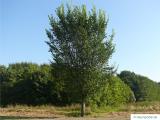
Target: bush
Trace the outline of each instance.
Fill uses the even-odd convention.
[[[97,92],[96,96],[93,96],[93,97],[89,99],[90,104],[94,107],[97,106],[95,107],[108,106],[117,106],[121,104],[129,103],[130,102],[134,102],[135,100],[134,94],[133,93],[129,87],[125,84],[124,83],[120,78],[116,77],[111,77],[111,79],[108,79],[108,81],[105,87],[99,91]]]

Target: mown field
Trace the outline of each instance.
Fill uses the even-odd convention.
[[[4,108],[0,108],[0,118],[1,120],[10,119],[18,120],[21,119],[44,119],[67,120],[79,120],[83,119],[88,120],[129,120],[130,118],[130,114],[133,113],[149,113],[160,114],[160,102],[140,102],[138,103],[124,105],[117,107],[110,107],[100,108],[92,110],[88,107],[86,109],[86,116],[83,118],[79,118],[80,114],[79,110],[80,106],[78,105],[74,105],[62,107],[51,106],[47,105],[39,106],[24,106],[20,105],[12,106],[8,106]]]

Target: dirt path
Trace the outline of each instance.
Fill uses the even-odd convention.
[[[6,114],[0,114],[0,119],[2,120],[6,120],[8,119],[13,120],[11,119],[18,120],[28,120],[32,119],[36,120],[40,119],[47,120],[129,120],[130,116],[130,113],[124,112],[119,112],[115,113],[111,113],[104,115],[102,116],[104,117],[97,117],[87,116],[83,118],[79,117],[72,117],[58,116],[54,115],[56,116],[53,115],[48,117],[43,115],[43,118],[42,116],[40,117],[36,117],[32,115],[32,117],[29,117],[30,116],[25,113],[25,115],[23,114],[19,114],[19,116],[16,112],[16,116],[14,113]],[[31,116],[31,114],[29,115]]]
[[[0,117],[1,119],[2,120],[9,119],[20,120],[24,119],[25,120],[33,119],[36,120],[40,119],[47,120],[130,120],[130,113],[126,112],[115,112],[111,113],[108,113],[103,115],[103,117],[97,117],[87,116],[83,118],[79,117],[72,117],[58,116],[54,116],[54,115],[49,117],[45,116],[46,117],[42,117],[42,116],[38,118],[36,117],[32,117],[34,116],[30,117],[26,115],[27,114],[23,115],[22,114],[20,115],[19,113],[19,116],[15,116],[12,112],[12,114],[4,114],[6,115],[5,117],[3,113],[3,116],[3,117]],[[2,114],[0,114],[0,116],[2,116]]]
[[[92,117],[78,118],[72,117],[68,118],[70,117],[58,118],[54,119],[57,120],[130,120],[130,115],[133,114],[160,114],[160,111],[155,112],[151,111],[152,112],[149,111],[147,112],[120,112],[106,113],[107,114],[102,116],[104,117],[94,117],[96,118]]]
[[[114,116],[115,115],[112,116],[110,115],[108,116],[104,117],[106,116],[102,117],[98,117],[94,118],[89,117],[81,118],[57,118],[54,120],[130,120],[130,116],[126,115],[128,116],[124,115]]]

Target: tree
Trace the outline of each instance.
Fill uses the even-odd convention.
[[[2,102],[3,102],[2,99],[3,98],[4,94],[2,94],[2,91],[3,93],[7,91],[3,89],[3,87],[7,78],[7,72],[6,71],[7,71],[7,68],[4,66],[3,65],[0,65],[0,107]],[[3,91],[4,91],[4,92]]]
[[[126,71],[122,71],[119,75],[119,76],[121,79],[123,81],[131,88],[135,95],[137,101],[160,101],[160,95],[159,97],[160,89],[160,88],[157,82],[155,82],[146,77],[139,75],[135,74],[134,72]]]
[[[0,105],[4,106],[10,104],[23,104],[34,105],[47,104],[45,103],[52,104],[57,104],[59,99],[57,99],[56,92],[54,88],[54,80],[52,76],[51,75],[51,69],[50,65],[45,64],[41,65],[30,63],[25,63],[21,62],[23,63],[8,64],[10,65],[7,67],[0,65]]]
[[[106,30],[108,19],[106,19],[105,12],[100,9],[98,14],[94,7],[88,14],[85,5],[80,7],[76,6],[72,7],[67,4],[66,11],[63,5],[62,5],[56,9],[56,13],[59,18],[55,18],[51,15],[49,18],[51,29],[47,30],[46,31],[49,41],[46,41],[50,48],[50,51],[53,57],[52,64],[56,69],[56,73],[54,73],[58,81],[57,82],[61,85],[62,89],[65,88],[70,92],[75,95],[79,97],[81,104],[81,116],[84,116],[85,110],[85,105],[87,98],[96,92],[98,88],[102,87],[107,81],[104,74],[110,74],[112,70],[110,66],[109,68],[108,62],[111,56],[114,51],[114,46],[112,42],[114,34],[110,35],[110,36],[106,34]]]

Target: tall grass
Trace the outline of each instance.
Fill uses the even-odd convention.
[[[125,111],[128,112],[126,111],[135,112],[160,112],[160,102],[151,102],[148,101],[144,102],[139,102],[125,105],[120,107],[119,111]]]
[[[65,116],[71,116],[73,117],[80,116],[80,105],[76,104],[72,104],[74,105],[60,107],[51,105],[45,105],[35,106],[19,105],[9,105],[4,108],[0,108],[0,109],[2,112],[1,111],[0,116],[2,113],[6,114],[11,113],[19,115],[19,114],[30,115],[28,114],[35,116],[39,116],[40,114],[40,116],[44,114],[49,115]],[[91,111],[89,107],[86,107],[86,115],[92,114],[91,113]]]
[[[49,117],[58,116],[70,116],[75,117],[80,116],[80,105],[76,104],[75,104],[68,106],[60,107],[49,105],[32,106],[22,105],[8,105],[8,106],[4,108],[0,108],[0,116],[6,115],[7,116],[11,116],[9,115],[16,116],[31,116],[38,117],[45,116]],[[104,116],[102,115],[107,113],[121,112],[125,112],[129,113],[134,112],[145,112],[160,113],[160,102],[136,102],[138,103],[134,103],[125,105],[115,106],[117,107],[109,106],[105,106],[93,109],[92,109],[89,107],[86,108],[86,115],[91,116]]]

